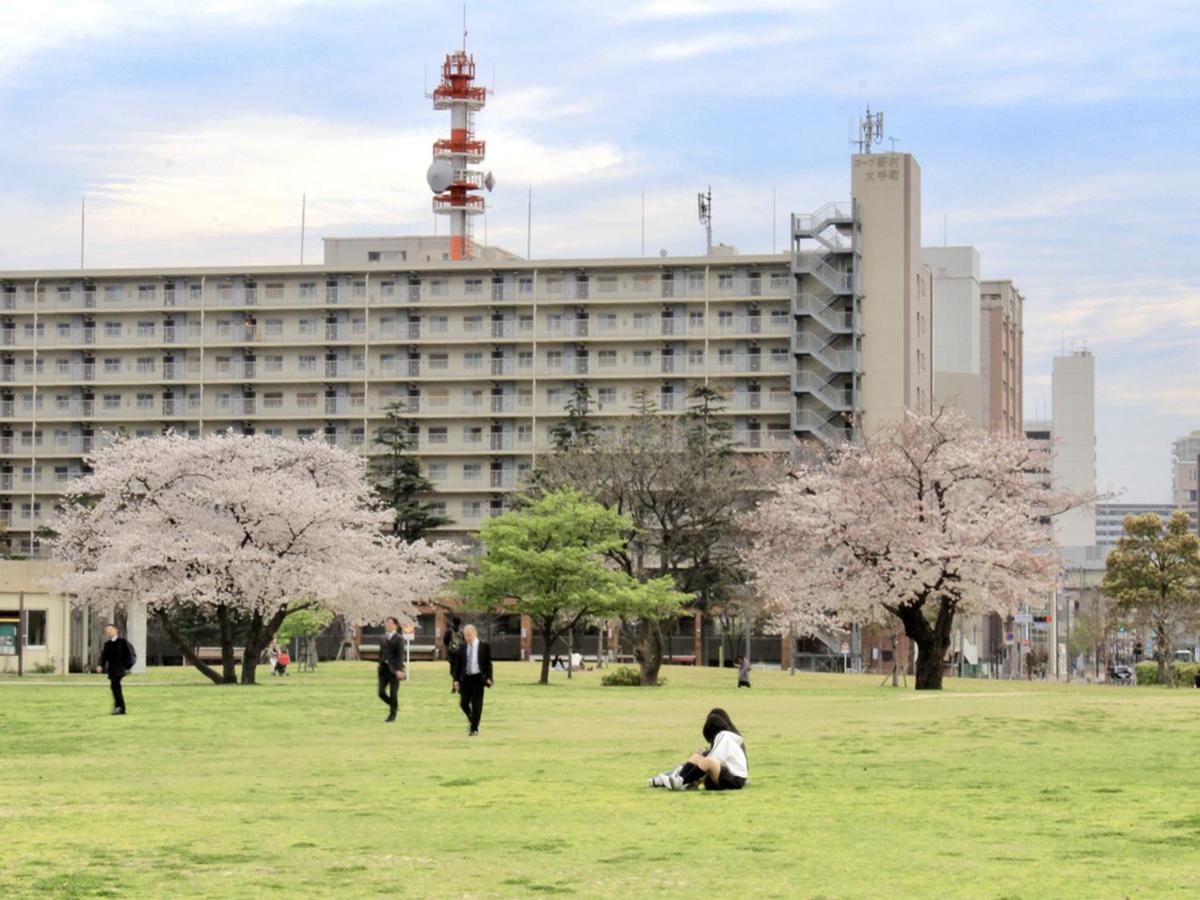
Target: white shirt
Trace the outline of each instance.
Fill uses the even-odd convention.
[[[478,663],[478,651],[479,641],[477,637],[476,639],[467,643],[467,659],[466,674],[471,675],[481,674]]]
[[[748,779],[748,763],[744,748],[744,742],[740,735],[730,731],[721,731],[716,736],[707,757],[723,764],[732,775]]]

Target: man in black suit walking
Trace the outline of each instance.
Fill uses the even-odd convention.
[[[385,622],[385,634],[380,638],[378,673],[378,697],[389,706],[389,714],[385,722],[395,722],[398,708],[398,682],[406,677],[404,659],[403,640],[398,630],[399,624],[395,617],[388,617]]]
[[[108,674],[114,705],[112,715],[126,715],[126,707],[122,689],[121,680],[133,667],[136,661],[136,654],[129,641],[120,636],[115,624],[107,624],[104,629],[107,638],[102,649],[98,671]]]
[[[479,640],[476,627],[468,623],[463,629],[464,641],[454,658],[454,690],[460,694],[460,705],[470,724],[470,736],[478,735],[485,690],[493,685],[493,671],[490,645]]]

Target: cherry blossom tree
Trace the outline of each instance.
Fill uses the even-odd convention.
[[[1045,452],[1021,437],[1007,437],[977,429],[959,412],[946,411],[930,416],[912,415],[900,424],[879,429],[861,445],[845,445],[825,460],[800,466],[783,479],[774,494],[745,519],[754,539],[745,555],[777,624],[794,631],[898,621],[918,649],[916,688],[939,689],[955,616],[992,612],[1009,615],[1023,602],[1044,602],[1061,569],[1048,525],[1048,517],[1095,499],[1053,492],[1035,472],[1046,470]]]
[[[388,615],[412,615],[414,604],[431,596],[455,571],[448,543],[408,543],[391,534],[392,512],[380,506],[358,455],[314,441],[291,441],[263,436],[217,435],[196,439],[170,434],[152,438],[119,438],[89,459],[93,471],[69,485],[57,525],[56,555],[75,567],[54,586],[85,604],[106,609],[136,598],[160,624],[187,660],[216,683],[235,683],[235,623],[245,625],[241,683],[254,683],[256,662],[286,617],[297,610],[323,608],[358,622],[378,622]],[[172,620],[197,610],[214,617],[222,630],[222,669],[219,673],[200,661]]]

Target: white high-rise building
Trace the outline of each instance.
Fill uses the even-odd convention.
[[[1079,350],[1069,355],[1054,357],[1052,379],[1052,437],[1054,453],[1051,483],[1055,490],[1094,496],[1096,489],[1095,385],[1094,357],[1088,350]],[[1094,504],[1086,504],[1055,517],[1053,523],[1055,545],[1061,548],[1094,546],[1096,538],[1096,514]]]

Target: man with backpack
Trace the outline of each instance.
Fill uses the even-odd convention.
[[[135,666],[137,657],[135,649],[129,641],[119,635],[117,627],[110,623],[105,626],[104,631],[107,637],[101,653],[100,664],[96,671],[107,673],[114,702],[113,715],[126,715],[126,707],[121,684],[123,677]]]
[[[450,669],[452,681],[454,677],[455,661],[464,643],[462,631],[462,621],[460,617],[456,616],[451,619],[451,627],[446,630],[443,636],[443,642]]]

